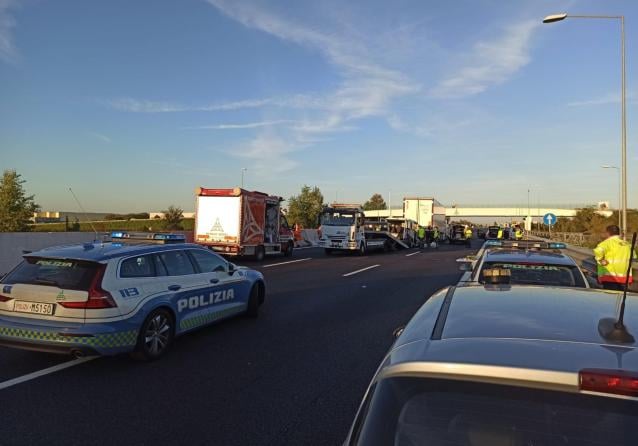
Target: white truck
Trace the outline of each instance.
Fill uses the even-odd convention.
[[[285,217],[281,212],[280,205],[282,198],[255,191],[248,191],[240,188],[228,189],[209,189],[200,187],[197,191],[196,213],[194,241],[199,244],[204,245],[221,254],[231,256],[254,256],[258,261],[270,254],[282,254],[291,257],[294,247],[294,238]]]
[[[404,211],[403,215],[406,220],[411,220],[416,222],[418,226],[425,227],[429,226],[433,228],[436,226],[439,230],[440,237],[439,240],[444,241],[447,237],[448,230],[447,229],[446,209],[440,202],[433,198],[429,197],[406,197],[403,201]]]
[[[367,222],[362,207],[359,205],[334,203],[330,206],[325,207],[320,215],[320,233],[319,246],[324,248],[327,255],[336,250],[356,251],[362,255],[371,250],[384,250],[389,251],[395,248],[407,248],[408,246],[389,232],[387,222]]]

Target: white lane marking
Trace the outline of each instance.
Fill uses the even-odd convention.
[[[344,277],[346,277],[354,275],[371,269],[376,268],[380,266],[380,264],[375,264],[377,265],[374,265],[364,268],[348,273],[341,275]]]
[[[420,253],[420,251],[416,251],[405,255],[407,257],[409,257]]]
[[[59,364],[15,378],[0,383],[0,390],[1,390],[26,382],[37,378],[63,370],[98,358],[98,356],[91,356],[89,357],[79,358]]]
[[[283,265],[301,262],[313,259],[311,258],[303,258],[305,259],[300,259],[289,261],[271,264],[261,266],[263,267],[261,268],[266,268],[270,267]]]

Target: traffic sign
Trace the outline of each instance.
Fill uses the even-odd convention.
[[[557,218],[555,214],[551,213],[548,213],[543,216],[543,221],[546,225],[550,226],[554,225],[557,221]]]

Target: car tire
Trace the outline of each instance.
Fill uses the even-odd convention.
[[[293,255],[294,247],[294,243],[292,242],[288,242],[286,250],[284,252],[284,256],[286,257],[290,257]]]
[[[255,252],[254,256],[255,260],[260,262],[264,260],[265,256],[265,250],[263,246],[257,246],[255,250]]]
[[[133,358],[144,361],[151,361],[159,359],[169,350],[173,343],[175,330],[173,317],[169,310],[163,308],[159,308],[151,312],[145,320],[140,329],[135,350],[132,354]]]
[[[260,301],[259,291],[259,287],[256,283],[251,289],[247,306],[246,315],[251,318],[257,318],[259,313]]]

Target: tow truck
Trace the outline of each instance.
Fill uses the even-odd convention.
[[[321,234],[319,242],[319,246],[324,248],[327,255],[336,250],[355,251],[362,255],[371,250],[386,250],[408,248],[407,244],[390,233],[387,222],[383,220],[367,222],[363,209],[360,205],[352,204],[342,204],[335,203],[322,209],[319,220]]]
[[[195,242],[226,256],[252,256],[260,262],[266,255],[277,254],[291,256],[294,248],[294,236],[281,209],[282,198],[255,191],[248,191],[241,188],[225,189],[211,189],[200,187],[196,192]]]

